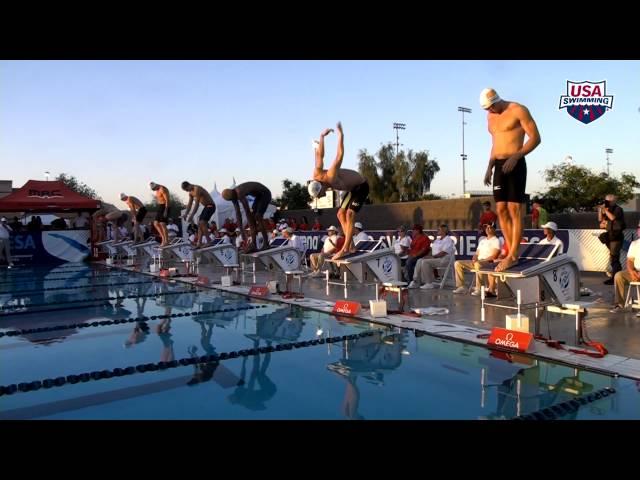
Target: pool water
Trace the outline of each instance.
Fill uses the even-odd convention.
[[[585,419],[640,419],[640,382],[603,375],[521,355],[506,354],[471,345],[301,308],[253,299],[98,266],[66,264],[56,268],[18,268],[0,272],[0,386],[0,419],[501,419],[524,418]],[[115,376],[103,372],[126,372],[128,366],[134,373]],[[61,377],[61,387],[48,384]]]

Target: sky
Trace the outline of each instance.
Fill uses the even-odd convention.
[[[353,61],[349,60],[329,61],[48,61],[0,61],[0,180],[12,180],[17,188],[30,179],[45,179],[45,170],[53,177],[65,171],[96,190],[103,200],[118,205],[120,192],[150,200],[149,181],[163,184],[186,201],[186,193],[179,189],[183,180],[221,191],[233,182],[258,181],[270,188],[274,197],[280,195],[284,178],[303,183],[311,177],[314,162],[312,141],[324,129],[341,121],[346,135],[343,167],[357,170],[359,150],[375,153],[383,143],[395,142],[394,122],[404,123],[407,129],[399,131],[402,149],[427,150],[442,168],[433,181],[431,192],[448,197],[462,195],[462,120],[459,105],[473,109],[464,117],[467,190],[489,191],[482,183],[491,145],[485,114],[478,103],[481,89],[493,86],[503,98],[527,105],[541,133],[542,144],[527,157],[528,172],[527,193],[544,191],[543,170],[572,156],[573,162],[600,172],[606,169],[605,147],[615,150],[610,156],[612,176],[626,171],[640,177],[640,61]],[[560,96],[567,95],[567,81],[606,81],[606,95],[614,95],[613,108],[587,126],[559,110]],[[334,134],[326,139],[325,167],[335,156],[336,140]]]

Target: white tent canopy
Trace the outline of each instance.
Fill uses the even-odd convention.
[[[210,192],[209,192],[216,206],[216,210],[209,222],[215,221],[218,227],[220,229],[226,218],[231,218],[235,223],[236,217],[235,210],[232,202],[224,199],[218,191],[216,182],[214,185],[214,189]],[[276,210],[275,205],[270,204],[265,213],[264,218],[270,218],[275,214]],[[197,221],[199,215],[204,207],[200,205],[197,212],[194,216],[194,221]],[[243,224],[246,224],[246,216],[243,208],[240,206]],[[253,197],[249,196],[247,199],[250,206],[253,206]],[[183,230],[185,236],[187,224],[183,221]],[[234,177],[234,183],[228,188],[234,188],[236,185]],[[180,214],[184,214],[187,210],[183,210]]]

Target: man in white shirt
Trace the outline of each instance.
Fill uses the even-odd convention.
[[[6,217],[2,217],[0,220],[0,251],[6,260],[9,268],[13,268],[13,263],[11,259],[10,244],[10,234],[12,231],[11,227],[8,224]]]
[[[545,238],[540,241],[539,244],[548,244],[559,245],[557,254],[564,254],[564,246],[562,241],[556,235],[558,228],[556,223],[550,221],[543,225],[542,226],[545,236]]]
[[[218,232],[221,236],[222,240],[221,244],[231,244],[231,240],[228,234],[228,232],[226,228],[222,228],[218,230]]]
[[[353,245],[358,245],[356,244],[360,241],[368,241],[373,240],[373,237],[372,237],[364,232],[363,225],[359,222],[355,222],[354,227],[355,235],[354,233],[353,240]]]
[[[322,250],[318,253],[314,253],[310,255],[310,260],[313,272],[311,274],[312,277],[318,277],[322,275],[320,271],[324,262],[325,258],[331,258],[337,250],[337,239],[338,239],[336,227],[330,226],[327,231],[327,235],[325,238]]]
[[[433,289],[434,268],[446,267],[456,252],[455,245],[452,237],[450,236],[448,227],[445,223],[439,226],[437,238],[431,244],[431,255],[424,257],[417,262],[413,278],[408,288]],[[421,282],[424,285],[420,286]]]
[[[301,252],[303,252],[306,250],[306,246],[304,240],[299,236],[293,234],[293,230],[291,227],[287,227],[283,232],[283,236],[288,239],[288,246],[292,246]]]
[[[393,244],[394,251],[400,258],[403,262],[403,264],[406,259],[411,245],[411,239],[406,233],[406,227],[400,226],[398,229],[398,238]]]
[[[179,232],[179,228],[177,224],[175,222],[173,218],[169,219],[166,228],[168,235],[169,240],[172,240],[178,236]]]
[[[482,267],[493,265],[493,260],[497,258],[500,252],[500,243],[495,231],[495,225],[492,223],[484,226],[487,237],[481,240],[475,253],[472,260],[459,260],[455,262],[456,289],[454,291],[455,294],[465,293],[466,289],[464,286],[464,270],[477,270]],[[480,289],[481,275],[476,275],[476,287],[472,294],[479,295]]]
[[[616,273],[614,277],[615,291],[615,295],[614,306],[611,312],[615,313],[623,311],[625,298],[624,297],[626,286],[631,282],[636,282],[640,281],[640,238],[631,242],[627,253],[626,264],[626,268]],[[640,318],[640,313],[636,315]]]

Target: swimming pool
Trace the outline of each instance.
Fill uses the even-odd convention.
[[[510,355],[414,332],[331,315],[298,307],[267,302],[99,266],[65,264],[56,268],[18,268],[0,273],[0,419],[513,419],[640,419],[640,383],[517,355]]]

